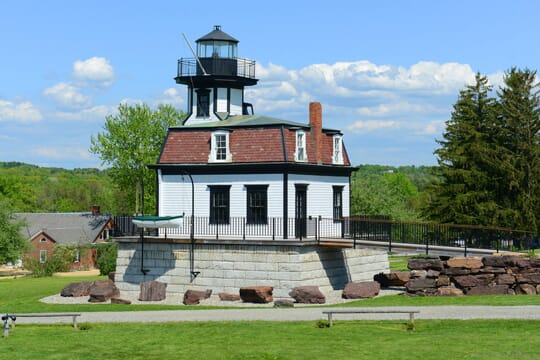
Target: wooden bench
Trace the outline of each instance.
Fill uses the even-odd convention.
[[[17,318],[21,318],[42,317],[72,317],[72,323],[74,328],[76,329],[78,328],[77,321],[77,317],[81,316],[81,313],[37,313],[35,314],[9,314],[7,315],[11,320],[12,327],[15,327],[15,322]]]
[[[323,314],[327,314],[328,317],[329,327],[333,326],[333,314],[372,314],[376,313],[381,314],[401,314],[399,313],[409,314],[409,321],[414,324],[414,314],[418,314],[420,312],[416,310],[388,310],[366,309],[351,308],[349,309],[344,308],[342,309],[335,309],[327,310],[323,311]]]

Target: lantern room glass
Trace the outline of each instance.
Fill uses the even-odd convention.
[[[217,57],[220,58],[230,58],[232,59],[237,58],[237,44],[233,42],[221,41],[211,40],[213,41],[200,41],[197,45],[197,51],[198,57],[203,58]]]

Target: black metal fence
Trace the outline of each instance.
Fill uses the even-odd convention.
[[[270,217],[265,223],[257,224],[249,223],[245,217],[231,217],[227,224],[212,224],[209,217],[195,217],[193,223],[190,217],[186,217],[179,228],[175,228],[146,230],[145,234],[156,236],[165,236],[173,238],[189,238],[192,231],[195,238],[256,240],[260,239],[275,240],[302,240],[326,241],[333,240],[350,241],[355,245],[361,241],[378,242],[388,247],[389,252],[399,244],[413,244],[424,247],[428,254],[430,247],[436,246],[462,248],[466,254],[468,248],[514,251],[539,248],[539,238],[532,232],[493,227],[393,221],[383,217],[372,218],[364,217],[354,217],[338,219],[311,217],[304,219]],[[139,235],[141,230],[133,225],[130,217],[114,217],[114,225],[113,236],[118,237]]]

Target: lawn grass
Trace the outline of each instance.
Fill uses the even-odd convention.
[[[125,324],[81,324],[81,330],[76,330],[68,325],[19,325],[10,331],[9,337],[0,339],[2,353],[9,359],[193,359],[418,359],[426,360],[433,359],[537,359],[540,346],[540,337],[537,333],[540,322],[523,320],[424,320],[415,322],[415,330],[408,330],[405,321],[336,321],[332,328],[321,326],[325,322],[229,322]]]

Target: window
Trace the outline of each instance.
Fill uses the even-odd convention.
[[[230,185],[221,185],[219,186],[209,186],[210,192],[210,224],[229,224],[230,204]]]
[[[340,221],[343,215],[343,205],[342,200],[343,186],[333,186],[333,217],[334,221]]]
[[[209,117],[210,103],[210,90],[206,89],[200,89],[196,91],[197,93],[197,117]]]
[[[47,259],[47,250],[40,250],[40,263],[45,263]]]
[[[41,243],[43,243],[47,242],[46,238],[42,237],[40,240]]]
[[[268,185],[246,185],[247,193],[247,224],[267,224],[267,193]]]
[[[75,249],[74,257],[74,261],[72,262],[79,263],[80,261],[80,249]]]
[[[231,160],[229,149],[229,133],[226,131],[217,131],[212,134],[211,143],[211,150],[209,158],[209,162],[226,162]]]
[[[333,139],[333,163],[336,164],[343,164],[342,145],[342,136],[340,135],[335,135]]]
[[[296,134],[296,145],[295,160],[298,161],[306,161],[307,159],[305,145],[306,147],[305,132],[303,131],[297,131]]]

